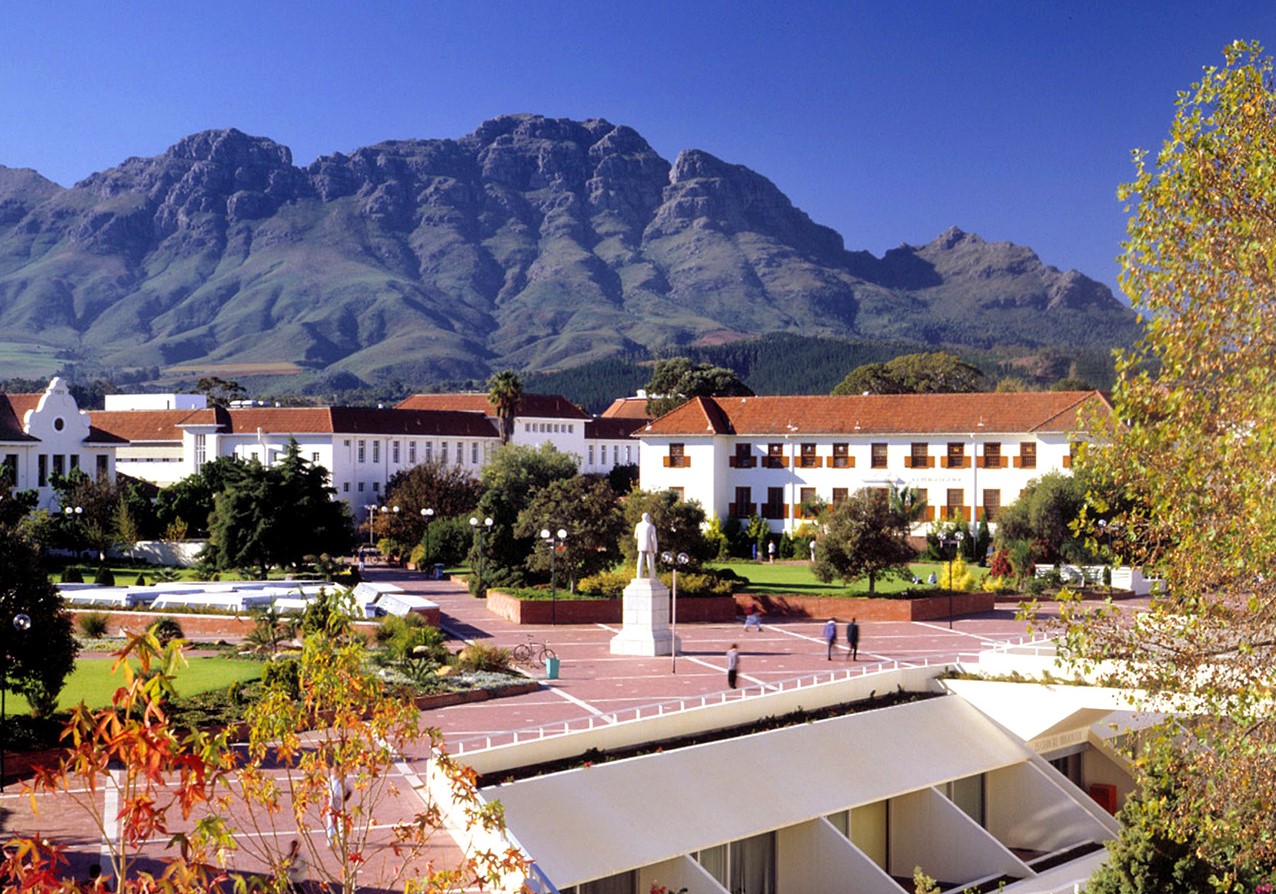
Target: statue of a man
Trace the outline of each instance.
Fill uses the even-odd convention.
[[[638,555],[636,577],[646,577],[651,578],[656,576],[654,568],[658,548],[656,526],[652,523],[650,513],[644,513],[640,522],[635,526],[634,534],[637,545]],[[646,561],[647,573],[643,574],[644,557]]]

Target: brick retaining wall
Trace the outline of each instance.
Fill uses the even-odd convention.
[[[549,600],[521,600],[511,594],[489,589],[486,605],[488,611],[513,623],[544,625],[555,621],[559,624],[622,624],[623,599],[570,599],[558,600],[556,606]],[[677,613],[679,622],[719,622],[734,621],[737,616],[736,602],[729,597],[697,597],[678,600]]]
[[[764,615],[784,616],[801,616],[821,619],[830,618],[845,622],[853,617],[860,621],[925,621],[949,618],[949,599],[947,594],[909,599],[859,598],[753,594],[744,593],[735,595],[735,602],[741,614],[746,614],[755,605],[761,608]],[[995,594],[979,592],[952,594],[952,613],[956,617],[992,611],[995,607]]]

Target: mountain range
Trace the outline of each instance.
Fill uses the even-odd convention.
[[[19,357],[95,371],[143,371],[142,378],[172,381],[203,375],[354,386],[395,378],[415,384],[482,378],[503,367],[530,372],[568,368],[615,356],[647,356],[778,332],[825,338],[887,339],[933,346],[1106,348],[1130,343],[1139,332],[1135,316],[1107,287],[1081,274],[1047,266],[1026,246],[988,242],[953,227],[924,246],[903,245],[882,256],[846,249],[839,233],[813,222],[766,177],[693,148],[666,162],[635,130],[599,119],[578,121],[509,114],[489,120],[461,139],[393,140],[296,166],[287,147],[231,129],[192,134],[154,158],[129,158],[66,189],[29,170],[0,167],[0,362],[16,371]]]

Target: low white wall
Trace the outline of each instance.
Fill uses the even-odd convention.
[[[1060,787],[1029,762],[1001,769],[986,775],[985,805],[987,830],[1009,848],[1027,848],[1049,852],[1060,850],[1086,842],[1107,839],[1109,831],[1074,800],[1072,791],[1068,797],[1060,797]]]
[[[1036,567],[1035,573],[1037,577],[1043,577],[1057,571],[1066,583],[1079,583],[1083,581],[1094,586],[1104,586],[1104,568],[1110,566],[1096,565],[1083,566],[1067,564],[1041,565]],[[1137,596],[1145,596],[1160,585],[1160,580],[1145,577],[1141,568],[1121,567],[1111,566],[1111,586],[1115,589],[1128,591]]]
[[[933,789],[925,789],[890,800],[890,871],[895,875],[909,877],[917,866],[937,880],[966,884],[977,880],[1007,873],[1025,879],[1036,874],[948,799]]]
[[[808,894],[842,894],[848,890],[861,894],[899,894],[900,887],[824,818],[778,830],[777,890],[804,892]]]
[[[130,557],[147,561],[153,564],[174,567],[193,567],[197,562],[196,556],[206,545],[206,540],[194,540],[177,542],[165,541],[139,541],[131,550],[123,551],[112,549],[108,555],[118,558]]]
[[[922,692],[931,690],[930,681],[947,667],[935,665],[928,667],[894,669],[796,689],[728,701],[615,724],[601,724],[593,729],[557,734],[549,726],[546,738],[459,753],[458,758],[480,774],[485,774],[577,756],[590,748],[609,751],[753,723],[760,717],[791,713],[801,709],[810,710],[867,699],[872,691],[885,694],[902,687],[905,691]]]

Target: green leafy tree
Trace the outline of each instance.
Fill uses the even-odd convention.
[[[734,371],[707,363],[696,364],[683,356],[657,362],[646,388],[648,394],[647,413],[654,417],[663,415],[691,398],[699,396],[752,396],[754,392],[745,385]]]
[[[1094,558],[1084,535],[1076,526],[1086,507],[1090,476],[1078,468],[1075,475],[1053,472],[1029,482],[1014,501],[1001,509],[997,517],[999,543],[1005,546],[1020,540],[1031,545],[1034,562],[1053,564],[1060,562],[1083,563]]]
[[[216,376],[202,377],[196,382],[196,391],[206,397],[208,405],[216,407],[227,407],[232,401],[243,400],[247,395],[246,389],[237,382],[220,378]]]
[[[209,542],[203,554],[218,568],[256,567],[264,578],[271,565],[300,567],[308,556],[322,553],[341,554],[349,552],[355,541],[353,526],[346,503],[335,499],[335,491],[328,485],[326,471],[302,458],[296,440],[291,440],[280,462],[268,469],[255,461],[237,466],[233,477],[215,498],[213,512],[209,520]]]
[[[891,501],[880,492],[872,489],[861,489],[834,507],[829,517],[825,534],[816,542],[816,559],[811,571],[822,581],[840,579],[848,583],[864,578],[868,578],[869,594],[873,596],[877,579],[888,574],[904,578],[908,573],[908,564],[917,556],[907,540],[911,524],[906,515],[892,507]]]
[[[1101,470],[1140,508],[1115,514],[1125,556],[1166,581],[1136,625],[1122,612],[1090,612],[1066,605],[1064,653],[1084,668],[1109,659],[1111,682],[1136,688],[1191,717],[1162,747],[1173,751],[1183,792],[1168,808],[1167,829],[1175,840],[1195,836],[1199,856],[1219,866],[1276,866],[1276,836],[1272,835],[1271,793],[1276,790],[1276,725],[1272,721],[1272,668],[1276,658],[1276,504],[1272,497],[1272,472],[1276,465],[1276,220],[1271,210],[1276,188],[1276,101],[1272,62],[1256,44],[1238,43],[1226,47],[1224,66],[1206,68],[1201,80],[1180,95],[1169,137],[1158,154],[1135,153],[1136,175],[1119,193],[1131,206],[1121,285],[1146,322],[1145,338],[1119,357],[1113,417],[1122,420],[1082,461]]]
[[[546,443],[538,447],[510,444],[501,447],[482,471],[480,478],[482,493],[476,515],[480,523],[490,516],[494,526],[480,534],[475,531],[468,560],[476,574],[471,577],[472,586],[477,591],[490,584],[516,586],[522,583],[525,560],[534,547],[534,537],[515,535],[518,514],[531,503],[532,498],[556,481],[577,477],[578,472],[576,459]],[[477,571],[482,564],[483,581],[478,580]],[[483,549],[480,561],[480,535]]]
[[[213,511],[215,497],[240,476],[245,462],[235,457],[218,457],[203,464],[197,472],[161,490],[156,497],[156,514],[160,527],[168,529],[180,521],[185,525],[187,537],[202,538],[208,536],[208,521]]]
[[[471,513],[478,504],[481,491],[478,478],[462,467],[455,464],[442,462],[436,459],[395,473],[387,483],[385,501],[386,505],[399,506],[400,512],[381,513],[376,522],[376,532],[388,537],[406,549],[423,540],[426,521],[421,510],[433,509],[432,519],[438,521]]]
[[[5,677],[15,690],[21,692],[42,716],[52,713],[66,677],[72,671],[79,647],[74,635],[70,616],[64,609],[59,595],[42,564],[39,546],[24,533],[22,523],[33,501],[32,496],[0,499],[0,623],[7,628],[1,632],[9,658],[5,665]],[[15,630],[11,623],[21,613],[30,618],[30,628],[24,631]]]
[[[633,491],[623,502],[624,521],[621,542],[625,565],[632,569],[637,564],[637,545],[632,532],[644,513],[649,513],[657,531],[658,546],[661,552],[686,553],[690,560],[688,570],[695,570],[716,556],[716,546],[707,539],[704,533],[706,515],[699,502],[680,500],[673,491],[664,490],[655,492]]]
[[[509,369],[495,374],[488,381],[488,401],[495,409],[499,425],[499,431],[502,445],[508,444],[512,438],[514,427],[514,422],[523,393],[523,385],[518,375]]]
[[[605,479],[598,476],[577,476],[556,480],[535,495],[518,516],[514,531],[515,536],[540,541],[542,530],[550,530],[556,551],[552,566],[561,579],[569,580],[572,592],[578,579],[609,569],[619,560],[623,533],[623,520],[615,494]],[[531,571],[544,574],[552,570],[548,544],[541,543],[533,548],[526,561],[526,567]],[[560,543],[556,533],[561,528],[568,536]]]
[[[939,352],[902,355],[884,363],[864,364],[853,371],[831,391],[835,395],[931,393],[966,393],[980,391],[984,385],[984,375],[978,368],[951,354]]]

